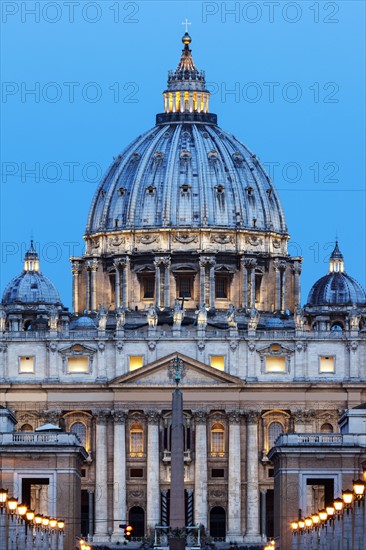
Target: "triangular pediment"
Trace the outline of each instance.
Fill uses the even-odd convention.
[[[185,374],[180,383],[180,387],[204,387],[211,386],[240,387],[245,384],[242,380],[227,373],[214,368],[199,361],[179,353],[174,353],[161,358],[140,368],[116,378],[111,384],[116,385],[160,386],[172,387],[175,383],[169,376],[169,370],[172,360],[177,358],[182,360],[184,366]]]

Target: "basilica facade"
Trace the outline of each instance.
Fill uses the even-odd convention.
[[[134,537],[141,540],[158,526],[169,525],[171,445],[171,365],[178,356],[183,362],[185,492],[187,525],[201,525],[212,539],[257,545],[274,533],[274,467],[267,455],[281,433],[338,433],[338,421],[343,412],[366,401],[366,296],[364,290],[346,271],[344,258],[337,242],[331,255],[328,273],[314,283],[305,304],[301,304],[301,257],[291,257],[287,249],[289,234],[277,190],[254,154],[232,134],[219,128],[216,115],[210,112],[204,72],[197,69],[190,48],[191,36],[184,34],[182,56],[175,71],[170,71],[164,97],[164,112],[157,115],[155,126],[129,144],[113,161],[97,189],[90,208],[85,234],[86,252],[80,257],[71,257],[73,312],[66,310],[55,286],[42,272],[37,249],[31,242],[21,273],[5,287],[0,312],[0,404],[14,415],[16,431],[5,452],[15,458],[4,467],[4,444],[0,448],[0,477],[18,498],[37,504],[40,513],[56,515],[60,499],[68,501],[55,463],[23,461],[31,435],[44,425],[76,435],[81,446],[80,495],[69,501],[73,525],[96,542],[123,541],[122,523],[131,522]],[[316,462],[307,464],[302,500],[293,509],[324,503],[330,485]],[[43,451],[47,453],[47,437],[43,437]]]

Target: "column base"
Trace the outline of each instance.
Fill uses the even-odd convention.
[[[243,538],[243,542],[247,544],[261,544],[262,542],[262,536],[259,534],[245,534]]]
[[[117,543],[122,544],[125,540],[125,539],[124,535],[118,532],[111,534],[111,542],[113,543]]]
[[[99,543],[105,543],[110,542],[110,538],[109,535],[105,534],[94,534],[93,537],[93,544],[94,542]]]
[[[240,543],[240,545],[243,541],[243,535],[239,533],[231,533],[233,534],[227,533],[226,538],[226,542],[229,543]]]

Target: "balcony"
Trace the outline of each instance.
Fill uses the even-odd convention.
[[[164,450],[163,453],[162,460],[164,464],[168,464],[171,463],[171,451]],[[184,463],[189,464],[192,460],[192,455],[191,450],[187,450],[185,451],[184,452]]]

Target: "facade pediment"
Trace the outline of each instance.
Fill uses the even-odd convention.
[[[257,354],[258,352],[261,356],[264,355],[269,355],[273,356],[284,355],[288,355],[294,353],[295,350],[294,347],[287,346],[279,343],[274,343],[267,345],[257,349]]]
[[[244,382],[238,378],[224,372],[218,370],[208,365],[179,353],[174,353],[159,359],[140,368],[115,379],[112,383],[117,385],[130,384],[145,386],[173,386],[174,382],[169,376],[169,370],[172,360],[178,358],[182,360],[184,365],[185,374],[180,383],[182,387],[197,386],[195,387],[215,386],[232,387],[236,386],[240,387],[244,385]]]
[[[86,345],[77,343],[70,346],[65,347],[59,350],[59,352],[63,357],[70,356],[86,356],[84,355],[92,356],[96,353],[96,349]]]

